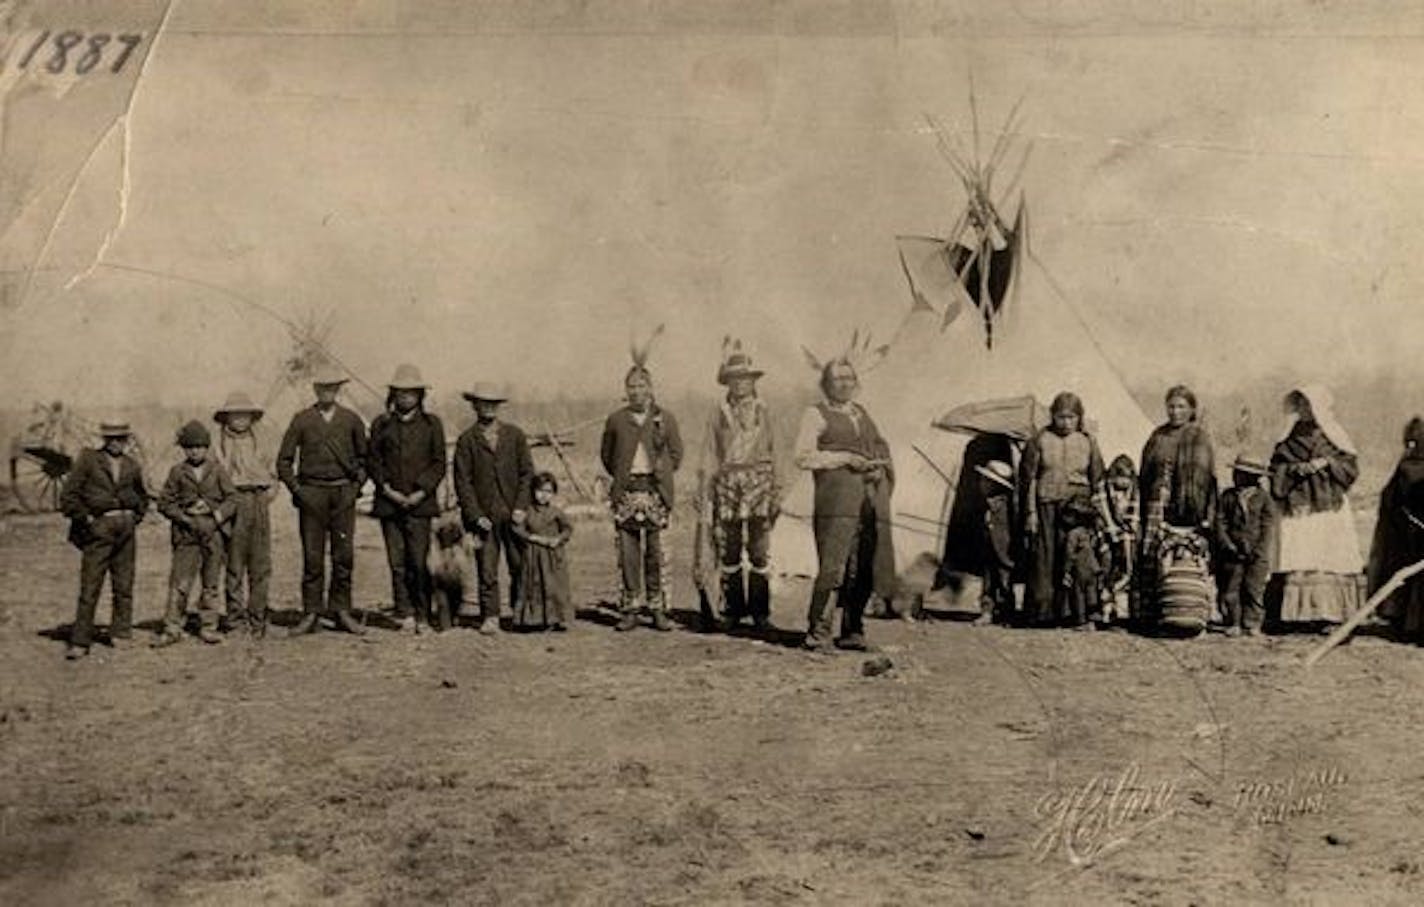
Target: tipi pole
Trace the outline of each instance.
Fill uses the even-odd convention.
[[[1397,571],[1349,620],[1339,627],[1315,650],[1305,659],[1305,667],[1311,667],[1333,648],[1341,643],[1391,595],[1412,577],[1424,570],[1424,559]]]
[[[954,485],[953,481],[949,475],[942,469],[938,465],[932,458],[917,445],[912,444],[911,448],[928,463],[931,467],[944,481],[948,485]]]
[[[594,499],[583,486],[575,474],[571,465],[565,455],[555,433],[545,425],[550,445],[573,485],[583,499],[588,502],[593,503]]]

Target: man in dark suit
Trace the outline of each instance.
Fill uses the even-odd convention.
[[[683,446],[675,417],[654,403],[651,375],[643,365],[637,362],[624,379],[628,405],[608,416],[602,440],[600,459],[611,477],[610,500],[613,510],[623,588],[617,631],[627,631],[636,627],[638,611],[645,605],[651,613],[654,628],[661,631],[673,629],[667,615],[667,555],[663,538],[674,503],[674,475],[683,458]]]
[[[101,426],[102,447],[83,451],[66,479],[60,499],[61,512],[71,520],[69,539],[82,553],[78,605],[66,655],[71,661],[87,655],[92,642],[95,612],[106,574],[110,577],[112,595],[111,644],[118,648],[132,638],[133,587],[135,571],[135,529],[149,507],[150,499],[139,464],[126,453],[132,435],[127,423],[106,423]]]
[[[340,387],[347,379],[340,371],[324,370],[312,381],[317,404],[295,414],[282,440],[277,460],[277,475],[290,492],[298,512],[303,554],[302,598],[304,617],[291,631],[294,636],[317,630],[325,593],[336,626],[359,636],[365,631],[350,615],[354,554],[355,504],[367,479],[368,438],[360,416],[336,402]],[[331,577],[329,590],[325,589],[325,554],[329,541],[331,552]]]
[[[531,499],[534,469],[527,438],[521,429],[498,418],[499,408],[509,396],[492,384],[482,382],[463,394],[476,411],[477,421],[459,437],[454,455],[453,479],[464,525],[481,543],[476,555],[481,611],[480,632],[488,635],[499,632],[499,593],[498,574],[500,555],[502,550],[510,577],[510,604],[519,601],[522,560],[512,527],[523,520]]]

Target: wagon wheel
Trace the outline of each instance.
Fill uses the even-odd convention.
[[[66,454],[47,448],[26,448],[12,455],[10,462],[10,482],[12,492],[19,507],[26,512],[34,513],[58,510],[62,478],[68,473],[73,460]]]

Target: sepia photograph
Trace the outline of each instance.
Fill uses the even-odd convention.
[[[18,905],[1137,905],[1416,905],[1424,897],[1424,388],[1424,1],[1353,0],[0,0],[0,861],[0,903]]]

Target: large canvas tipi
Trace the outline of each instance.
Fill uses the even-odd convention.
[[[905,316],[883,365],[863,377],[861,401],[890,443],[897,476],[892,504],[897,567],[903,572],[924,553],[939,559],[944,547],[945,531],[969,435],[936,428],[933,423],[954,407],[980,401],[1030,395],[1046,405],[1060,390],[1072,390],[1084,400],[1090,429],[1094,430],[1106,460],[1124,452],[1136,460],[1151,429],[1149,420],[1124,386],[1087,327],[1036,258],[1030,255],[1017,279],[1023,282],[1016,303],[1004,312],[991,350],[983,341],[982,326],[973,318],[959,318],[941,333],[942,315],[932,308],[918,307]],[[802,472],[788,495],[772,544],[780,574],[813,575],[817,564],[810,527],[811,475]]]
[[[949,547],[968,542],[947,534],[959,479],[974,434],[935,427],[946,413],[969,404],[1018,398],[1027,400],[1027,412],[1040,412],[1060,390],[1074,391],[1085,401],[1088,424],[1108,461],[1123,452],[1137,459],[1152,425],[1127,390],[1069,295],[1032,251],[1023,203],[1010,226],[994,209],[990,184],[995,165],[1004,158],[1006,142],[997,143],[986,167],[959,157],[941,132],[940,148],[965,184],[967,209],[947,238],[899,237],[897,244],[913,302],[897,328],[887,355],[876,370],[863,375],[861,400],[891,445],[896,477],[892,506],[895,553],[901,575],[928,558],[938,562]],[[772,543],[780,575],[814,575],[816,562],[811,525],[812,477],[802,472],[789,493]]]

